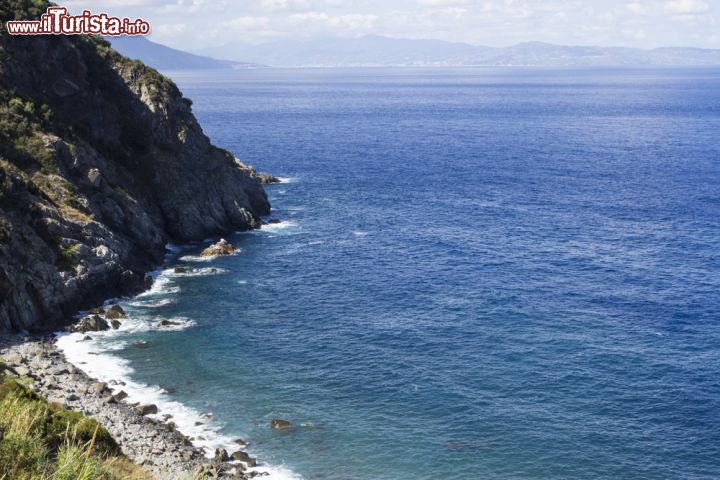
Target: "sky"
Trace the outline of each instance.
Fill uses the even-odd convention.
[[[116,16],[145,19],[151,23],[151,40],[188,51],[235,42],[254,44],[273,40],[343,36],[354,37],[371,34],[402,38],[426,38],[493,46],[507,46],[526,41],[540,41],[569,45],[590,45],[653,48],[663,46],[689,46],[705,48],[720,48],[720,0],[268,0],[55,0],[58,4],[67,6],[73,14],[88,9],[94,13],[105,12]]]

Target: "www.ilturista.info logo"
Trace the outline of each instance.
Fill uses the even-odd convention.
[[[86,10],[80,15],[68,15],[66,7],[49,7],[39,20],[8,21],[5,26],[8,33],[12,35],[63,35],[96,34],[104,36],[137,35],[147,35],[150,31],[150,26],[148,22],[142,19],[131,20],[127,18],[112,17],[104,13],[94,14]]]

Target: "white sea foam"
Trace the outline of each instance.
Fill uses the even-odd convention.
[[[133,371],[128,361],[110,353],[126,347],[127,343],[122,337],[128,333],[152,329],[168,330],[173,327],[158,328],[157,323],[162,319],[137,317],[130,317],[123,321],[120,329],[93,333],[93,340],[83,341],[84,334],[74,333],[59,333],[57,337],[57,345],[68,360],[91,377],[107,383],[114,393],[123,390],[128,396],[126,401],[130,403],[153,404],[158,407],[158,413],[149,417],[162,420],[163,416],[169,414],[180,432],[195,439],[193,443],[198,447],[204,449],[208,458],[212,457],[216,448],[224,448],[230,451],[238,448],[232,437],[219,433],[219,428],[212,419],[212,414],[202,413],[171,399],[167,391],[160,387],[132,380]],[[266,466],[262,465],[249,470],[266,473],[269,480],[298,480],[302,477],[281,466]],[[195,323],[190,319],[174,318],[169,320],[185,323],[183,328]]]
[[[179,258],[180,261],[187,262],[210,262],[214,260],[219,256],[215,255],[211,256],[189,255],[186,255]],[[233,252],[226,255],[236,255],[240,253],[241,249],[238,248]]]
[[[273,232],[286,229],[297,226],[297,223],[289,220],[285,220],[278,222],[274,223],[270,223],[262,225],[261,231]]]
[[[227,273],[227,270],[222,268],[204,267],[202,268],[187,268],[184,273],[176,273],[174,269],[168,269],[163,271],[163,274],[172,277],[191,277],[200,276],[215,275]]]
[[[166,275],[161,272],[154,272],[150,275],[154,276],[153,284],[150,289],[138,295],[136,298],[142,298],[150,296],[165,294],[172,294],[180,292],[180,287],[176,285],[174,281]]]
[[[299,180],[298,179],[297,177],[276,177],[280,182],[282,184],[286,184],[295,183]]]
[[[134,300],[127,303],[128,305],[139,308],[157,308],[161,307],[175,303],[175,299],[169,298],[164,299],[148,300]]]
[[[362,231],[353,231],[352,233],[357,237],[364,237],[368,235],[368,232]]]

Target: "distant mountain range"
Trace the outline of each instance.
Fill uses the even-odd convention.
[[[685,66],[720,65],[720,50],[672,47],[649,50],[615,47],[564,46],[538,42],[530,42],[502,48],[482,46],[434,40],[422,40],[400,39],[378,36],[364,36],[357,38],[328,38],[305,40],[281,40],[255,45],[233,43],[201,50],[197,52],[215,57],[274,66],[312,66],[316,67],[331,66],[558,66],[634,66],[669,65]]]
[[[106,38],[116,50],[127,57],[140,60],[144,63],[160,70],[175,70],[217,69],[248,68],[257,66],[257,65],[245,62],[222,60],[194,54],[168,47],[151,41],[143,37],[124,37]]]
[[[149,65],[161,70],[234,69],[266,66],[289,67],[410,66],[540,66],[553,67],[576,66],[720,66],[720,50],[676,47],[659,48],[651,50],[618,47],[566,46],[537,42],[522,43],[509,47],[490,47],[434,40],[399,39],[379,36],[365,36],[357,38],[329,38],[306,40],[281,40],[255,45],[233,43],[201,50],[197,54],[185,52],[153,42],[143,37],[117,37],[108,39],[116,50],[126,56],[139,59]]]

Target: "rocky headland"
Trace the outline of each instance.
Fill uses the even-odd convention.
[[[173,82],[148,66],[117,54],[103,39],[90,36],[13,36],[0,34],[0,331],[46,331],[60,326],[78,310],[99,304],[106,298],[136,292],[148,286],[146,274],[162,261],[166,243],[193,241],[230,232],[258,227],[270,208],[262,183],[276,181],[271,175],[262,174],[236,160],[230,152],[212,145],[193,116],[190,99],[184,98]],[[37,17],[47,3],[14,1],[0,6],[0,20]]]
[[[149,419],[154,406],[126,404],[122,391],[97,382],[66,361],[49,338],[26,337],[63,329],[78,311],[101,305],[105,299],[133,294],[149,287],[152,281],[147,273],[163,262],[167,242],[182,243],[259,227],[271,208],[262,185],[280,181],[271,175],[260,173],[236,159],[231,153],[210,143],[193,115],[191,105],[171,80],[141,62],[123,57],[101,38],[90,36],[10,36],[0,27],[0,335],[0,356],[22,376],[30,379],[32,388],[54,402],[98,419],[113,436],[125,454],[160,478],[177,478],[194,471],[210,477],[245,478],[252,474],[242,472],[256,461],[243,452],[217,452],[213,462],[171,423]],[[125,314],[121,308],[94,309],[71,329],[80,332],[119,328]],[[39,1],[11,0],[0,5],[0,25],[10,19],[37,19],[50,3]],[[217,254],[228,253],[232,246],[221,243]]]

